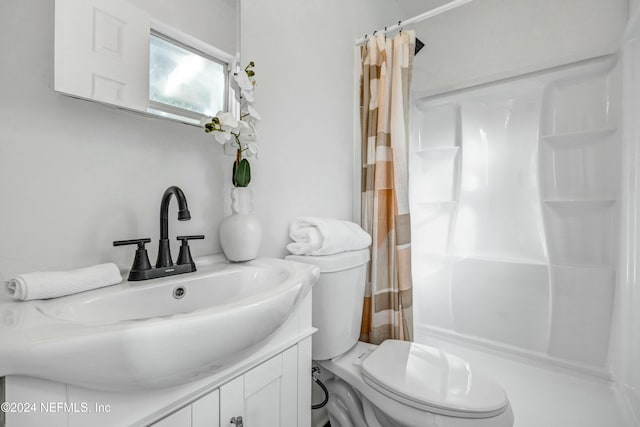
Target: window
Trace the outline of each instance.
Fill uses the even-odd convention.
[[[158,32],[152,31],[150,39],[149,86],[149,112],[160,115],[190,122],[197,123],[202,116],[213,116],[219,111],[228,111],[229,84],[228,79],[228,63],[211,55],[173,39]]]

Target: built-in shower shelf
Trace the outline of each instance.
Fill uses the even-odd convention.
[[[481,261],[490,263],[507,264],[533,265],[540,266],[547,266],[548,264],[546,260],[537,259],[525,257],[515,257],[512,255],[487,254],[487,255],[477,253],[469,256],[459,256],[455,257],[455,262],[459,262],[469,260]]]
[[[548,205],[548,206],[561,208],[565,207],[570,208],[576,207],[577,208],[585,207],[583,208],[598,208],[600,207],[605,208],[613,205],[617,201],[612,198],[592,198],[588,199],[550,199],[544,200],[544,203]]]
[[[443,151],[458,151],[460,147],[461,146],[444,145],[440,145],[442,146],[430,146],[421,148],[416,152],[420,153],[424,152]]]
[[[541,139],[551,144],[557,144],[565,146],[579,145],[585,143],[603,141],[608,137],[612,135],[616,132],[617,128],[604,128],[606,129],[591,130],[576,132],[552,134],[542,136]]]
[[[613,205],[616,201],[616,199],[610,198],[595,198],[591,199],[548,199],[543,201],[548,205],[557,206],[577,206],[582,205],[586,207],[589,206],[596,207],[600,206],[605,207]]]
[[[575,269],[590,270],[588,269],[602,271],[613,272],[612,266],[608,264],[590,264],[568,263],[551,263],[549,266],[552,268],[573,268]]]

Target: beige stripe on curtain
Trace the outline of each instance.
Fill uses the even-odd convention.
[[[364,229],[372,235],[373,241],[363,308],[361,340],[377,344],[387,339],[413,340],[412,288],[411,265],[411,243],[408,192],[408,128],[409,88],[415,44],[415,31],[403,31],[390,40],[382,34],[371,38],[361,49],[361,60],[362,64],[360,94],[362,161],[362,222]]]

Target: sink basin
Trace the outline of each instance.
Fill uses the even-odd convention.
[[[0,308],[0,328],[3,338],[0,348],[0,376],[22,374],[106,391],[134,391],[170,387],[206,377],[246,356],[276,331],[296,309],[298,303],[309,291],[319,274],[318,268],[277,259],[263,258],[248,263],[231,264],[218,257],[209,257],[203,262],[198,262],[198,272],[141,282],[131,282],[51,300],[6,304]]]
[[[282,268],[266,268],[255,263],[251,266],[226,264],[213,266],[203,272],[155,280],[144,285],[134,284],[123,289],[109,289],[102,292],[84,293],[48,301],[43,301],[38,309],[46,315],[63,320],[90,323],[103,323],[171,316],[205,309],[228,308],[235,304],[245,304],[251,299],[262,300],[273,290],[280,291],[292,290],[280,287],[289,277],[289,270]],[[301,285],[289,283],[294,290]]]

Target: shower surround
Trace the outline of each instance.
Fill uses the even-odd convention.
[[[616,283],[621,159],[619,73],[616,57],[603,58],[450,94],[413,99],[410,169],[416,332],[500,349],[609,379],[608,359]]]

